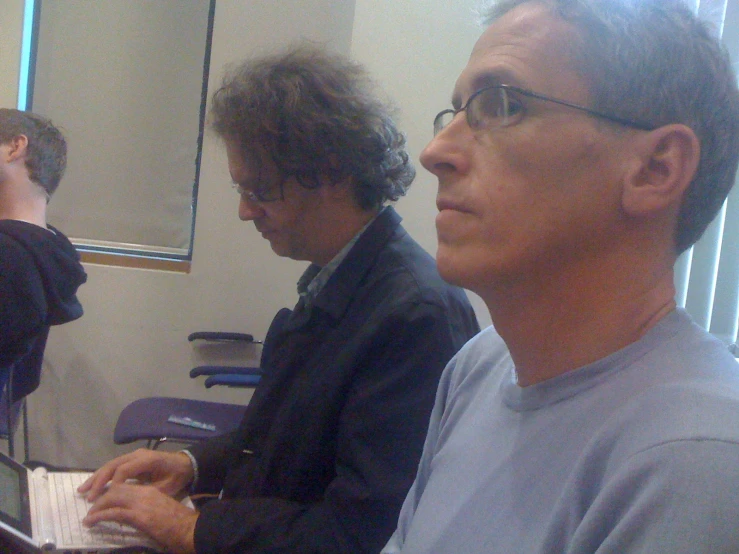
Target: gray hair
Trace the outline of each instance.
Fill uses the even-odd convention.
[[[501,0],[482,12],[484,23],[489,24],[521,4],[532,2],[544,5],[556,16],[579,30],[579,37],[572,37],[570,52],[575,68],[588,82],[594,109],[632,120],[649,122],[657,126],[675,123],[685,124],[693,130],[700,141],[701,151],[698,169],[683,198],[678,218],[675,240],[676,252],[680,253],[696,242],[719,211],[734,183],[739,162],[739,91],[728,53],[716,38],[716,31],[703,22],[680,0]]]

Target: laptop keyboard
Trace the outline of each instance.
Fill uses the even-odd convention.
[[[94,546],[115,545],[119,546],[138,545],[149,542],[136,529],[113,522],[106,522],[100,523],[91,528],[84,527],[81,522],[92,504],[75,490],[89,477],[90,473],[59,473],[52,472],[48,473],[50,498],[53,510],[57,511],[58,516],[55,520],[55,532],[60,545],[77,545]]]

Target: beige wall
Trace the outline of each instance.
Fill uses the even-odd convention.
[[[189,275],[88,265],[89,282],[79,291],[86,313],[80,320],[51,330],[41,388],[30,397],[32,458],[60,465],[93,466],[132,447],[114,447],[111,436],[118,413],[127,403],[142,396],[169,395],[245,403],[250,395],[242,390],[205,389],[186,375],[190,367],[205,362],[256,360],[256,351],[235,349],[223,355],[212,349],[195,349],[185,338],[192,330],[243,330],[261,337],[278,308],[295,304],[295,283],[305,264],[277,258],[251,225],[237,219],[237,199],[231,189],[224,154],[218,141],[208,134],[204,146],[192,269]],[[323,43],[336,51],[352,54],[367,65],[400,107],[402,125],[407,131],[414,158],[429,139],[433,116],[448,103],[453,84],[478,33],[469,10],[475,0],[355,0],[309,0],[271,0],[267,2],[245,2],[241,0],[217,0],[211,69],[211,89],[219,82],[224,65],[254,54],[278,48],[301,36]],[[435,252],[434,213],[434,179],[419,166],[419,177],[408,197],[397,205],[408,229],[430,252]]]
[[[435,253],[436,235],[434,226],[436,179],[418,163],[418,156],[423,148],[432,138],[433,119],[440,110],[450,107],[452,90],[458,75],[465,64],[473,45],[480,33],[472,12],[475,0],[356,0],[356,13],[351,52],[353,57],[365,64],[399,106],[401,126],[408,136],[409,149],[417,169],[417,176],[406,198],[401,200],[396,208],[406,219],[404,224],[410,233],[430,252]]]
[[[0,103],[0,107],[13,108],[17,107],[17,90],[21,45],[23,0],[0,0]]]
[[[408,136],[409,151],[416,165],[417,176],[407,196],[399,201],[397,209],[404,218],[404,226],[421,245],[434,255],[436,251],[435,213],[436,178],[422,167],[418,161],[419,153],[432,138],[433,120],[438,111],[451,106],[451,94],[457,78],[466,63],[472,48],[481,32],[474,9],[480,4],[479,0],[356,0],[356,7],[351,52],[352,57],[365,64],[387,93],[399,105],[401,126]],[[475,307],[481,326],[490,324],[489,313],[479,297],[469,292],[470,299]]]

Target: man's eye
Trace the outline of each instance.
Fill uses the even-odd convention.
[[[523,112],[523,104],[519,100],[509,97],[508,101],[505,105],[506,111],[503,115],[508,118],[515,117],[519,115]]]
[[[482,92],[475,99],[476,104],[475,109],[477,119],[490,121],[494,120],[503,125],[510,124],[519,119],[524,111],[523,103],[515,95],[508,93],[505,89],[493,88]]]
[[[481,92],[475,99],[475,103],[477,104],[475,111],[480,115],[486,118],[500,118],[506,116],[505,98],[497,88]]]
[[[502,89],[493,88],[482,92],[477,99],[479,113],[483,115],[487,118],[506,119],[513,115],[520,112],[522,108],[520,102],[515,103],[513,99]]]

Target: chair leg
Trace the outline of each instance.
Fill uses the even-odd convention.
[[[14,435],[11,418],[9,415],[7,423],[8,423],[8,453],[10,458],[14,458],[15,453],[14,442]]]
[[[15,451],[14,444],[14,433],[13,418],[12,416],[13,412],[10,393],[10,384],[5,392],[5,398],[4,398],[6,413],[6,422],[8,434],[8,453],[11,458],[14,458]]]
[[[15,421],[13,415],[13,407],[10,403],[6,408],[7,414],[8,444],[8,457],[15,458],[15,430],[16,432]],[[23,462],[26,463],[29,458],[29,441],[28,420],[27,405],[25,399],[21,399],[22,404],[23,440],[24,454]]]
[[[27,403],[24,398],[22,409],[23,415],[23,431],[24,453],[24,463],[27,463],[29,459],[29,455],[30,451],[29,446],[29,433],[28,420]]]

